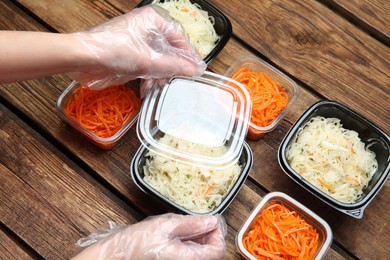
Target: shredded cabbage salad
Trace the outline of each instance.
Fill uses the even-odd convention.
[[[230,167],[216,170],[215,169],[203,168],[169,159],[150,151],[144,156],[147,158],[144,168],[144,181],[170,200],[183,207],[195,213],[206,213],[211,211],[218,206],[229,192],[236,182],[241,171],[241,166],[237,164]],[[200,152],[206,156],[211,155],[224,153],[223,148],[208,147],[203,145],[194,145],[190,142],[175,138],[168,135],[166,135],[159,140],[160,143],[174,147],[180,147],[183,151],[187,149]]]
[[[193,4],[188,0],[167,0],[161,3],[160,0],[154,0],[152,4],[156,4],[169,11],[170,15],[182,25],[185,31],[188,35],[192,43],[203,59],[212,51],[219,39],[219,37],[216,32],[213,26],[215,22],[214,17],[208,15],[207,11],[201,9],[201,7],[197,4]]]
[[[286,150],[286,156],[292,168],[298,173],[322,191],[339,201],[346,203],[354,203],[362,194],[364,189],[368,184],[378,167],[374,152],[370,151],[360,139],[357,132],[343,128],[340,119],[336,118],[327,118],[318,116],[312,118],[298,130],[297,136],[293,142]]]

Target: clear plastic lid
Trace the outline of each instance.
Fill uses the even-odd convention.
[[[251,106],[250,96],[245,87],[229,78],[206,71],[201,77],[184,77],[180,76],[172,77],[163,87],[155,85],[144,99],[138,122],[137,133],[142,144],[152,151],[168,158],[203,167],[220,168],[227,167],[237,162],[242,150],[244,140],[247,132]]]

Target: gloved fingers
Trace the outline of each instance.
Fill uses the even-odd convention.
[[[182,215],[171,213],[166,213],[166,214],[155,216],[151,216],[138,223],[133,225],[133,227],[139,226],[141,228],[146,227],[150,230],[155,230],[156,233],[162,233],[165,237],[165,233],[169,239],[174,239],[178,238],[182,240],[190,240],[191,238],[195,238],[208,233],[216,228],[220,227],[220,217],[211,215],[209,216],[200,216]]]
[[[140,88],[140,96],[142,100],[148,93],[154,85],[160,87],[164,86],[168,79],[162,78],[160,79],[141,79]]]
[[[224,240],[227,233],[227,226],[225,221],[222,217],[222,216],[217,215],[218,218],[219,216],[219,225],[217,228],[210,232],[206,234],[200,236],[196,238],[191,238],[191,241],[200,244],[219,245],[222,241],[223,245],[225,240]]]
[[[145,41],[151,48],[148,55],[145,56],[147,50],[140,51],[135,50],[141,57],[138,62],[142,62],[142,57],[144,58],[143,62],[148,65],[148,70],[146,74],[143,78],[155,78],[170,77],[174,75],[186,75],[184,76],[201,75],[207,66],[203,60],[197,52],[187,36],[182,26],[172,18],[166,10],[158,6],[149,6],[141,11],[150,14],[143,20],[137,22],[130,27],[140,28],[143,34],[148,36]],[[150,62],[145,61],[146,56],[150,58]],[[140,66],[141,68],[146,66]]]
[[[97,74],[97,75],[79,72],[75,73],[68,73],[67,75],[73,79],[74,80],[95,90],[100,90],[108,86],[118,85],[127,83],[129,81],[136,79],[135,77],[122,75],[113,75]]]
[[[106,224],[99,228],[96,232],[92,233],[87,236],[82,238],[77,241],[76,246],[80,248],[86,247],[98,242],[108,237],[121,231],[126,228],[126,226],[121,224],[118,224],[112,221],[108,221]]]
[[[191,76],[195,75],[198,76],[203,74],[204,70],[203,66],[196,64],[187,60],[184,58],[164,55],[153,60],[151,66],[147,69],[152,73],[153,71],[155,76],[156,74],[156,78],[165,78],[170,77],[176,75]]]
[[[178,238],[182,240],[190,240],[199,237],[208,233],[219,227],[220,223],[219,218],[215,216],[194,216],[186,215],[181,218],[173,220],[172,222],[175,226],[170,233],[169,236],[170,239]]]
[[[145,6],[134,10],[124,15],[112,19],[85,32],[74,33],[75,41],[79,42],[81,47],[88,53],[88,57],[93,60],[93,64],[78,72],[69,74],[73,79],[95,89],[99,89],[116,84],[122,84],[130,80],[137,78],[149,79],[154,78],[168,78],[174,75],[199,76],[204,72],[207,66],[190,42],[184,31],[183,27],[171,17],[167,11],[157,6]]]
[[[196,259],[194,260],[201,259],[210,260],[219,259],[223,259],[226,251],[225,244],[219,244],[219,246],[214,245],[210,245],[198,244],[192,241],[188,241],[182,242],[179,240],[175,240],[169,244],[159,251],[155,251],[158,260],[159,259]]]

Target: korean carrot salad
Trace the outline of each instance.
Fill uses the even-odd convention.
[[[152,4],[156,4],[169,11],[170,15],[182,25],[190,40],[202,58],[205,58],[213,49],[216,45],[220,37],[217,34],[214,28],[214,24],[215,22],[214,17],[209,15],[207,11],[201,9],[201,8],[197,3],[193,4],[188,0],[167,0],[162,2],[161,0],[155,0]]]
[[[93,90],[87,86],[81,85],[70,98],[64,109],[65,113],[79,123],[83,127],[92,133],[100,137],[105,138],[115,135],[138,111],[141,104],[140,98],[129,88],[123,85],[119,85],[111,86],[101,90]]]
[[[299,129],[296,137],[286,151],[286,157],[289,163],[294,170],[322,191],[337,200],[344,203],[354,203],[362,194],[364,189],[368,184],[377,170],[378,165],[375,157],[375,153],[369,150],[360,139],[357,132],[343,128],[340,119],[334,118],[327,118],[318,116],[312,118]]]
[[[241,171],[241,166],[236,164],[227,168],[219,169],[213,169],[203,168],[169,159],[150,151],[145,155],[147,159],[143,168],[144,172],[144,181],[154,188],[157,191],[175,203],[195,213],[206,213],[211,211],[219,205],[235,184]],[[217,148],[196,144],[166,135],[159,140],[160,144],[165,145],[179,149],[184,152],[190,152],[207,156],[216,156],[224,154],[223,148]]]
[[[231,78],[246,86],[251,96],[252,106],[251,122],[257,126],[261,127],[265,127],[271,124],[279,115],[287,105],[289,101],[289,97],[281,83],[274,80],[267,74],[249,70],[247,67],[243,67],[237,71]]]
[[[303,219],[296,211],[290,210],[282,204],[278,202],[272,202],[264,208],[243,237],[243,245],[250,253],[258,259],[313,259],[317,252],[319,244],[319,234],[317,230]]]

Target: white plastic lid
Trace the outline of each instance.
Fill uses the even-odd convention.
[[[237,162],[240,155],[247,131],[251,107],[250,97],[245,87],[239,83],[229,78],[206,71],[201,77],[185,77],[179,76],[173,77],[162,87],[155,85],[144,99],[138,122],[137,133],[142,144],[152,151],[166,157],[202,167],[220,168],[227,167]],[[218,149],[218,154],[202,153],[200,149],[192,149],[191,152],[179,145],[177,147],[164,144],[158,140],[167,135],[174,138],[180,142],[192,147],[208,147]]]

